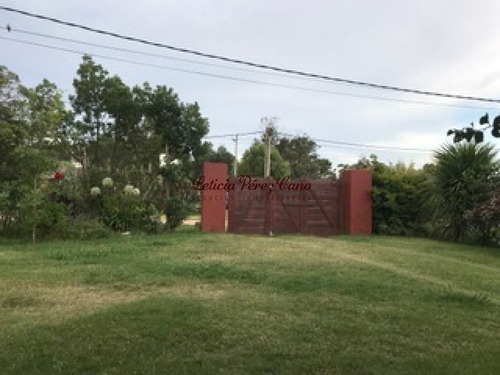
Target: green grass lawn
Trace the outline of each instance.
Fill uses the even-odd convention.
[[[202,234],[189,227],[174,235],[121,237],[96,241],[43,243],[34,245],[3,241],[0,245],[0,374],[372,374],[500,374],[500,251],[416,239],[377,237],[344,237],[320,238],[293,236],[264,237],[236,235]]]

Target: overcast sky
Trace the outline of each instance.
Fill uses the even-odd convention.
[[[335,0],[329,1],[263,0],[241,1],[218,0],[68,1],[59,0],[31,1],[0,0],[0,4],[81,24],[171,45],[254,62],[331,76],[397,86],[465,95],[500,98],[500,1],[401,1]],[[279,131],[296,135],[308,134],[311,138],[354,143],[431,150],[452,139],[445,134],[449,128],[466,126],[486,112],[496,116],[498,105],[413,95],[288,76],[192,56],[129,42],[11,13],[0,11],[0,26],[11,25],[12,33],[0,28],[0,37],[17,39],[89,53],[112,74],[118,74],[129,86],[146,82],[171,86],[184,102],[199,102],[203,115],[210,120],[210,136],[263,130],[262,117],[276,117]],[[34,86],[44,78],[51,80],[68,94],[72,92],[72,83],[82,55],[0,39],[1,63],[19,75],[25,85]],[[355,162],[359,157],[375,153],[385,162],[414,162],[419,165],[431,160],[431,152],[385,151],[372,148],[342,147],[320,141],[320,153],[334,164]],[[129,53],[28,35],[18,31],[28,31],[134,50],[141,53]],[[210,139],[215,146],[223,144],[232,152],[234,147],[231,137]],[[239,156],[251,144],[253,136],[240,137]],[[112,60],[104,57],[119,58],[162,67],[154,67]],[[498,145],[500,141],[487,135],[486,139]],[[225,76],[220,78],[197,74],[193,72]],[[159,54],[169,58],[154,57],[146,54]],[[187,70],[192,72],[182,72],[166,68]]]

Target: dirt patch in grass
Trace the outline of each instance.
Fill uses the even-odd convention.
[[[17,315],[23,315],[32,320],[63,320],[67,318],[73,318],[77,315],[88,314],[118,304],[126,304],[157,296],[171,296],[203,300],[225,298],[235,287],[230,285],[198,284],[177,284],[170,286],[142,286],[141,288],[117,290],[109,287],[84,286],[78,285],[56,286],[35,286],[28,289],[12,290],[0,297],[0,309],[8,310]]]

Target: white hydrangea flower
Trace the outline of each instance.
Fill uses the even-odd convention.
[[[137,197],[138,196],[140,195],[140,190],[138,188],[134,188],[132,191],[132,195]]]
[[[133,195],[134,187],[131,185],[126,185],[124,188],[124,193],[128,195]]]
[[[91,187],[90,194],[95,197],[101,194],[101,189],[98,187],[93,187],[92,189]]]
[[[108,177],[107,177],[102,180],[102,185],[105,187],[112,187],[114,184],[114,182],[112,178]]]

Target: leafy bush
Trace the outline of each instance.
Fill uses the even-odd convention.
[[[184,219],[186,218],[190,211],[190,205],[187,201],[177,198],[170,198],[167,204],[166,214],[167,218],[167,229],[172,230],[176,228],[181,225]]]
[[[18,220],[15,225],[17,233],[32,234],[34,240],[38,237],[43,238],[54,237],[58,237],[58,234],[65,232],[68,226],[69,218],[67,207],[64,203],[54,202],[50,197],[39,190],[27,193],[21,200],[19,206],[19,215]]]
[[[427,177],[426,171],[415,169],[412,165],[407,166],[402,163],[388,165],[379,161],[375,155],[371,155],[370,159],[364,158],[360,159],[357,164],[343,167],[354,168],[370,168],[372,172],[372,200],[373,232],[377,234],[394,235],[424,235],[425,231],[420,210],[424,199],[423,187]]]
[[[109,237],[112,233],[110,229],[100,221],[96,219],[85,217],[78,217],[70,220],[69,224],[64,233],[61,233],[60,237],[66,239],[84,240],[85,239],[96,239],[105,238]]]
[[[494,190],[486,201],[482,202],[466,212],[464,216],[466,221],[467,219],[469,232],[477,232],[478,235],[482,244],[492,243],[496,244],[500,244],[500,192]]]
[[[145,229],[150,220],[150,216],[154,215],[155,213],[154,207],[149,207],[143,204],[139,197],[126,194],[119,193],[114,195],[105,195],[102,200],[102,204],[101,219],[107,226],[116,231],[128,231],[134,229]]]
[[[140,189],[131,185],[126,185],[122,190],[113,182],[111,178],[107,177],[102,180],[103,188],[95,186],[90,189],[91,200],[95,201],[96,205],[100,208],[99,215],[100,220],[108,227],[113,230],[123,232],[133,230],[143,230],[149,232],[155,232],[158,226],[156,206],[142,200]]]
[[[374,171],[373,180],[373,213],[374,229],[375,233],[394,235],[411,235],[422,234],[420,209],[422,200],[422,193],[421,186],[424,180],[424,173],[415,169],[398,164],[395,166],[377,166]]]

